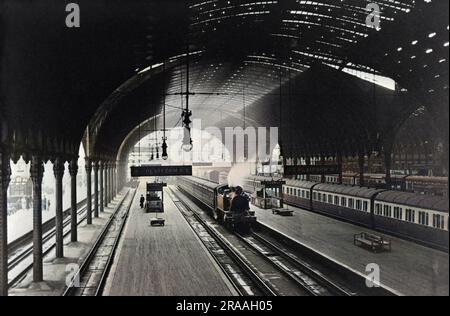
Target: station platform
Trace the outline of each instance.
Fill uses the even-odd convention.
[[[93,224],[88,226],[84,220],[78,227],[78,242],[72,243],[68,235],[64,240],[64,249],[65,255],[63,259],[57,259],[56,254],[54,250],[44,257],[44,282],[38,283],[33,283],[33,274],[31,270],[27,274],[19,283],[9,290],[9,296],[62,296],[66,288],[68,278],[76,272],[89,253],[93,245],[100,235],[104,227],[125,195],[127,190],[122,190],[108,206],[104,208],[104,212],[99,214],[98,218],[93,217]]]
[[[229,296],[236,295],[232,286],[174,204],[170,199],[169,194],[165,192],[165,213],[157,215],[166,220],[166,225],[162,227],[150,227],[150,220],[155,217],[155,213],[146,213],[139,207],[139,197],[145,193],[145,183],[141,181],[135,200],[132,205],[129,219],[105,288],[104,295],[117,296]]]
[[[272,210],[263,210],[253,206],[259,222],[324,255],[343,265],[366,275],[366,265],[373,263],[379,264],[381,271],[381,283],[404,295],[413,296],[449,296],[449,254],[394,237],[387,236],[392,242],[392,252],[380,253],[374,253],[354,245],[353,240],[353,235],[363,232],[371,232],[378,235],[383,235],[378,232],[334,219],[306,210],[290,206],[289,209],[294,210],[294,217],[285,217],[272,214]]]

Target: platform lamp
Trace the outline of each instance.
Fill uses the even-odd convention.
[[[156,146],[156,159],[159,160],[160,159],[159,146],[159,142]]]
[[[184,129],[184,134],[182,148],[185,152],[190,152],[193,148],[193,141],[191,135],[191,126],[190,128],[191,122],[192,112],[189,108],[189,101],[190,93],[189,89],[190,79],[190,49],[189,38],[187,41],[186,68],[186,106],[182,113],[182,122]]]
[[[164,160],[168,160],[168,153],[167,149],[168,149],[166,133],[166,73],[165,62],[163,65],[163,123],[162,152],[162,159]]]
[[[168,146],[166,140],[167,142],[167,138],[165,137],[163,137],[162,150],[162,158],[163,160],[167,160],[168,158],[168,151],[167,153]]]
[[[192,116],[192,112],[187,109],[185,109],[182,114],[184,131],[183,143],[182,147],[185,152],[189,152],[192,151],[193,147],[193,141],[191,137],[191,130],[190,125],[192,122],[190,118]]]
[[[150,161],[153,161],[154,159],[154,146],[152,145],[150,145],[151,152]]]
[[[157,128],[157,116],[156,113],[153,119],[154,127],[154,139],[155,143],[154,147],[156,150],[156,159],[158,160],[160,159],[159,148],[159,142],[158,140],[159,132]]]
[[[279,146],[279,164],[281,165],[281,169],[283,169],[284,163],[284,151],[282,141],[282,125],[283,121],[282,114],[283,116],[282,108],[283,104],[282,85],[282,76],[281,65],[279,68],[279,129],[280,127],[279,136],[279,142],[278,140]]]

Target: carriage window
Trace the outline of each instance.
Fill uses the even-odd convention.
[[[429,226],[429,214],[426,212],[422,212],[424,211],[420,212],[419,213],[419,224],[426,226]]]
[[[313,200],[317,200],[317,193],[315,192],[313,192]]]
[[[377,203],[375,207],[376,216],[377,215],[382,215],[382,205],[378,203]]]
[[[344,197],[342,197],[341,200],[341,206],[346,207],[347,205],[347,199]]]
[[[308,191],[306,191],[306,198],[309,199],[310,199],[310,192]]]
[[[336,196],[334,198],[334,204],[338,206],[339,204],[339,198],[340,197]]]
[[[328,195],[328,202],[329,204],[333,204],[333,196],[332,195]]]
[[[398,207],[394,207],[394,218],[402,220],[401,219],[403,218],[402,214],[403,216],[403,212],[402,208]]]
[[[368,212],[368,203],[369,202],[365,201],[363,203],[363,210],[364,212]]]
[[[444,216],[438,215],[433,215],[433,227],[436,228],[441,229],[445,229],[445,221]]]
[[[293,195],[296,196],[297,196],[297,189],[294,189],[293,191]]]
[[[388,205],[384,205],[384,216],[387,217],[392,217],[392,207]]]
[[[323,200],[321,200],[325,203],[327,203],[327,195],[325,194],[323,194]]]
[[[362,204],[361,200],[356,200],[356,209],[361,211],[362,209]]]
[[[354,208],[354,199],[350,198],[349,201],[348,207],[352,209]]]
[[[406,221],[413,223],[415,222],[415,211],[410,209],[407,209],[406,212]]]
[[[318,200],[321,201],[322,199],[322,194],[320,193],[318,193]]]

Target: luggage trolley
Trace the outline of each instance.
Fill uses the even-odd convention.
[[[150,224],[152,226],[165,226],[165,219],[158,217],[158,213],[164,213],[164,188],[167,187],[167,183],[162,183],[157,182],[153,183],[147,183],[146,209],[150,213],[154,212],[156,217],[151,219]]]

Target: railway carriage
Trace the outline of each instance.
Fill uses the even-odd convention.
[[[312,187],[311,209],[317,212],[324,213],[331,216],[350,221],[369,227],[374,228],[372,212],[375,196],[383,191],[380,190],[338,185],[321,184],[317,184]]]
[[[337,185],[295,180],[287,180],[283,188],[283,196],[285,203],[313,211],[397,236],[430,246],[448,251],[449,242],[448,228],[449,224],[449,204],[448,199],[442,197],[379,189],[375,189],[343,185]],[[247,179],[247,187],[252,187],[252,179]],[[262,178],[258,178],[258,182],[264,181]]]
[[[389,233],[400,235],[419,242],[424,242],[434,245],[440,245],[448,250],[449,240],[448,228],[449,224],[449,204],[447,199],[439,197],[420,195],[411,193],[391,191],[386,191],[379,194],[375,199],[374,212],[374,225],[379,228]]]
[[[311,190],[317,183],[305,181],[293,180],[287,180],[286,185],[283,186],[283,195],[284,201],[288,204],[290,204],[309,209],[312,207],[311,202]]]

